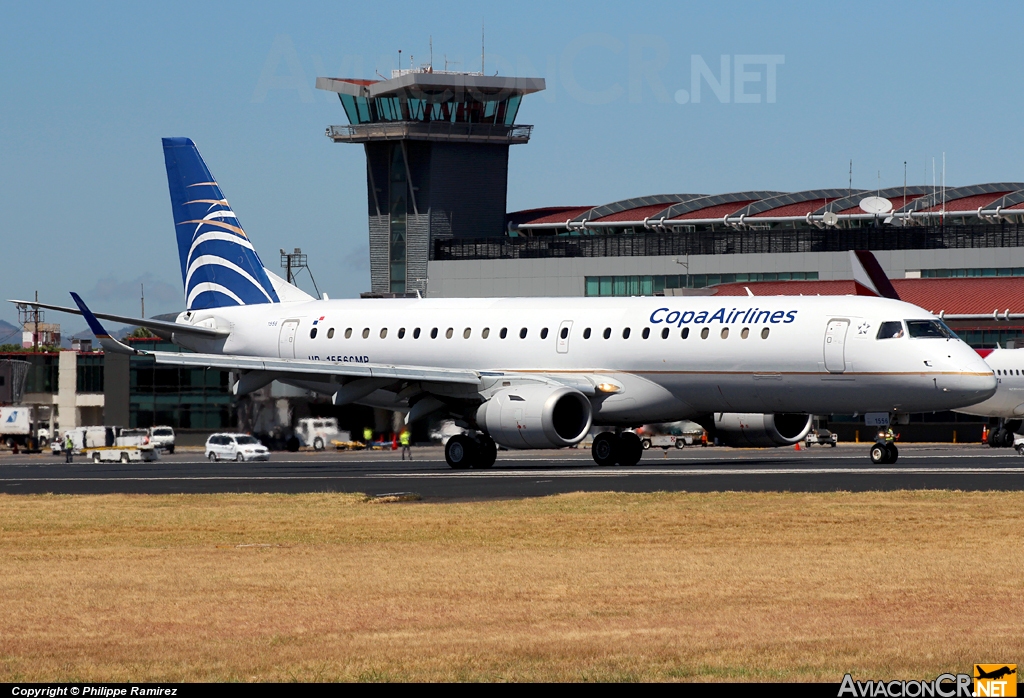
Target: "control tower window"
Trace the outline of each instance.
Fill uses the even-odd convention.
[[[406,290],[406,245],[408,182],[406,162],[403,156],[403,148],[401,143],[394,143],[392,149],[389,183],[390,237],[390,292],[403,294]]]

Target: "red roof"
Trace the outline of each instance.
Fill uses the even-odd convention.
[[[959,198],[945,202],[945,211],[975,211],[980,207],[984,207],[1011,192],[995,192]],[[944,206],[940,203],[936,205],[924,210],[929,211],[941,211]]]
[[[571,206],[567,207],[548,207],[525,210],[509,213],[508,220],[515,225],[546,223],[563,223],[594,208],[593,206]]]
[[[711,206],[689,212],[677,217],[672,220],[701,219],[708,219],[723,218],[727,215],[735,212],[756,200],[733,202]]]
[[[835,196],[831,199],[815,199],[784,205],[755,214],[753,217],[764,217],[803,216],[816,210],[826,205],[829,200],[835,201]]]
[[[668,208],[671,204],[662,203],[629,209],[615,213],[599,218],[592,220],[604,222],[627,221],[638,221],[655,215]]]
[[[936,314],[943,310],[946,314],[990,314],[997,310],[1001,313],[1008,309],[1012,313],[1024,313],[1024,279],[1017,277],[984,277],[980,278],[949,278],[893,279],[892,283],[902,300],[919,306]],[[807,281],[740,282],[715,286],[717,296],[747,296],[746,287],[757,296],[778,295],[855,295],[854,281],[850,280],[826,281]]]

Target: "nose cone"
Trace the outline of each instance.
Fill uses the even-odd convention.
[[[958,379],[954,382],[953,391],[967,402],[964,406],[985,400],[995,394],[997,386],[997,381],[990,366],[975,352],[965,345],[962,352],[951,357],[956,360],[959,371]]]

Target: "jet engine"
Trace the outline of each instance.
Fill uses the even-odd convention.
[[[592,423],[591,403],[583,393],[568,387],[553,387],[549,385],[525,385],[501,390],[478,408],[476,415],[477,425],[499,444],[508,448],[518,449],[537,448],[557,448],[572,445],[581,441],[588,432]]]
[[[789,446],[799,442],[805,437],[812,427],[812,416],[806,414],[718,413],[714,415],[713,434],[724,445],[739,448]]]

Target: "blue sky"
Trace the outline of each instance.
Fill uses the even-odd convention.
[[[582,2],[456,3],[7,3],[0,1],[0,298],[25,297],[39,289],[41,299],[66,303],[70,289],[110,312],[138,313],[139,284],[146,284],[147,314],[180,310],[182,291],[160,142],[163,135],[194,138],[267,266],[276,269],[279,248],[303,247],[321,289],[336,297],[352,297],[369,287],[363,149],[326,140],[324,128],[346,120],[335,96],[312,89],[317,75],[370,78],[396,67],[398,53],[426,62],[432,37],[434,67],[479,70],[481,21],[486,25],[486,70],[547,78],[548,91],[524,99],[518,122],[536,125],[531,144],[511,148],[508,209],[564,204],[598,204],[641,194],[846,186],[851,158],[855,187],[901,185],[905,160],[911,184],[931,180],[931,163],[946,154],[948,184],[1024,180],[1019,120],[1023,97],[1019,89],[1024,53],[1019,37],[1024,11],[1021,3],[923,3]],[[17,312],[3,303],[0,318],[13,322]],[[85,328],[78,320],[61,318],[67,331]],[[694,69],[702,89],[695,100]]]

